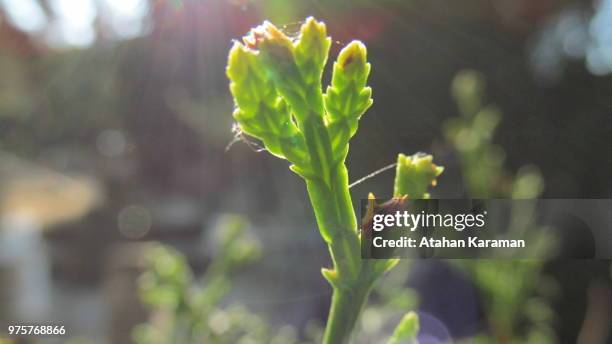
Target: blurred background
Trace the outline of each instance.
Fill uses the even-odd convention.
[[[395,161],[397,153],[430,152],[445,170],[432,197],[461,198],[470,193],[463,185],[461,159],[444,133],[445,123],[460,114],[451,91],[451,82],[462,69],[477,70],[486,84],[482,95],[503,114],[492,140],[504,158],[504,167],[513,174],[525,165],[537,166],[543,182],[542,198],[608,198],[612,193],[612,1],[554,0],[375,1],[371,0],[0,0],[0,324],[27,322],[65,324],[70,338],[96,343],[131,343],[135,325],[146,322],[151,312],[139,299],[138,278],[147,267],[141,256],[150,241],[161,241],[182,253],[197,279],[214,262],[217,244],[214,233],[225,213],[236,213],[248,220],[247,230],[263,252],[258,260],[233,271],[233,287],[221,304],[236,302],[263,318],[272,329],[291,328],[296,339],[306,340],[309,329],[325,322],[331,292],[318,271],[330,261],[317,231],[303,183],[287,169],[287,163],[240,141],[232,145],[232,103],[225,74],[226,55],[233,41],[267,18],[289,34],[296,34],[304,17],[311,15],[326,22],[333,40],[332,59],[349,40],[362,39],[368,47],[374,104],[362,120],[347,162],[352,181]],[[548,334],[553,342],[607,343],[611,321],[610,263],[602,261],[548,261],[530,278],[552,280]],[[414,262],[399,284],[412,287],[420,310],[431,317],[432,338],[460,340],[490,331],[484,289],[461,268],[441,262]],[[387,172],[352,188],[355,203],[372,191],[380,198],[391,195],[393,173]],[[367,313],[364,338],[386,330],[374,311]],[[518,318],[515,331],[521,333],[524,321]]]

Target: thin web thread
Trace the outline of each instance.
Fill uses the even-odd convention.
[[[393,168],[398,164],[396,163],[391,163],[393,164],[388,165],[377,170],[361,178],[354,182],[349,185],[349,189],[363,182],[376,176],[381,173]]]

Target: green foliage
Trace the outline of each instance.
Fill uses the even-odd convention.
[[[502,170],[505,155],[502,149],[492,143],[494,132],[501,119],[501,115],[495,106],[483,106],[483,100],[484,82],[478,74],[467,71],[458,74],[452,84],[452,94],[459,107],[461,117],[450,119],[444,126],[445,135],[454,146],[460,155],[460,161],[466,185],[471,195],[484,198],[496,197],[506,192],[502,189],[506,186],[500,178],[504,178]]]
[[[333,263],[333,269],[323,269],[322,273],[334,289],[331,308],[324,339],[324,343],[347,343],[352,331],[373,286],[380,276],[397,264],[396,260],[362,261],[360,255],[360,239],[348,185],[348,174],[344,163],[349,150],[349,140],[357,131],[359,119],[372,104],[371,89],[366,86],[370,70],[365,46],[360,41],[353,41],[343,48],[334,64],[331,84],[323,94],[321,80],[331,42],[324,24],[309,17],[302,25],[298,39],[291,39],[269,22],[255,28],[243,39],[243,43],[236,42],[229,53],[227,72],[236,107],[233,115],[243,132],[261,140],[271,153],[290,162],[292,170],[304,179],[320,232],[329,248]],[[427,189],[441,171],[425,159],[416,159],[413,167],[411,158],[401,155],[396,184],[398,191],[413,197],[425,197]]]
[[[460,111],[460,116],[447,121],[444,126],[444,132],[449,142],[451,142],[459,154],[464,179],[469,194],[474,197],[485,198],[504,198],[508,197],[519,198],[535,198],[539,196],[542,190],[543,184],[539,171],[534,167],[525,167],[514,177],[504,170],[505,151],[493,142],[494,134],[502,118],[500,111],[493,105],[485,104],[484,99],[485,82],[480,75],[472,71],[462,71],[454,79],[451,87],[452,93]]]
[[[256,259],[259,254],[257,243],[245,236],[246,222],[238,216],[228,215],[222,217],[215,232],[219,234],[219,249],[201,280],[196,281],[184,255],[172,248],[157,243],[151,248],[145,258],[146,271],[139,280],[139,293],[143,302],[152,312],[150,321],[135,328],[133,335],[136,342],[141,344],[174,343],[297,343],[295,331],[288,326],[274,335],[264,320],[240,305],[221,306],[222,301],[231,289],[231,281],[228,276],[233,270]]]
[[[445,126],[445,135],[457,151],[468,194],[476,198],[503,198],[526,199],[538,198],[543,188],[542,178],[536,167],[522,167],[514,177],[503,168],[505,153],[502,148],[493,143],[494,133],[501,120],[501,114],[495,106],[484,104],[485,83],[480,75],[471,71],[463,71],[458,74],[452,84],[452,93],[460,111],[460,117],[449,120]],[[500,260],[475,260],[463,262],[458,264],[468,271],[484,296],[491,336],[482,335],[472,340],[481,343],[490,343],[502,341],[513,342],[545,343],[553,341],[550,324],[552,316],[549,306],[537,296],[539,286],[544,285],[539,278],[543,260],[509,260],[502,256]],[[512,209],[510,230],[535,229],[534,219],[529,203],[519,205]],[[518,327],[522,320],[527,320],[531,327],[522,334]],[[529,238],[531,243],[542,239],[536,235]],[[539,233],[536,229],[528,233]]]

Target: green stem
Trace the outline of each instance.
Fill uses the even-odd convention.
[[[310,179],[306,181],[308,191],[320,231],[329,248],[333,263],[339,280],[346,284],[353,282],[359,277],[361,263],[359,239],[357,233],[355,216],[347,185],[344,191],[343,186],[348,184],[346,180],[347,173],[344,164],[333,169],[333,174],[330,179],[330,187],[320,179]]]
[[[348,342],[363,307],[367,300],[372,283],[367,277],[362,265],[360,254],[360,247],[355,214],[348,186],[348,173],[344,164],[333,161],[329,138],[321,117],[313,116],[309,120],[304,122],[302,126],[313,164],[315,177],[306,179],[308,192],[322,236],[328,244],[333,263],[336,279],[330,281],[334,290],[323,343],[328,344],[344,343]]]
[[[349,342],[350,338],[360,314],[365,305],[369,295],[370,290],[370,286],[364,286],[351,289],[346,289],[334,288],[331,306],[326,328],[323,340],[323,344],[344,344]]]

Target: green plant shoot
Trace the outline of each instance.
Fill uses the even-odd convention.
[[[351,138],[357,132],[359,119],[372,104],[372,90],[366,85],[370,69],[365,45],[358,41],[352,41],[342,49],[334,63],[331,83],[324,94],[321,79],[327,60],[331,42],[324,23],[308,17],[301,28],[299,37],[291,39],[269,22],[255,28],[230,50],[227,71],[231,92],[235,101],[234,117],[243,132],[262,141],[267,150],[276,156],[287,160],[292,164],[290,168],[305,181],[320,233],[329,248],[333,264],[333,269],[323,269],[322,273],[333,288],[332,303],[324,336],[324,343],[344,343],[348,341],[375,281],[396,264],[396,260],[361,260],[360,237],[349,191],[348,174],[345,164]],[[427,188],[434,182],[423,175],[436,177],[441,171],[431,163],[431,158],[415,157],[419,164],[405,164],[406,156],[400,155],[396,178],[396,196],[425,197]],[[417,172],[425,169],[428,173]]]

